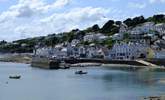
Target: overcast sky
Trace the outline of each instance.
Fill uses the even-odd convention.
[[[19,39],[24,38],[38,36],[46,35],[48,34],[61,32],[68,31],[72,29],[77,28],[83,29],[87,27],[91,26],[94,24],[99,24],[101,27],[107,20],[111,19],[118,20],[123,20],[129,17],[140,16],[138,15],[143,15],[146,17],[151,16],[155,14],[165,13],[165,0],[0,0],[0,40],[5,40],[10,41]]]

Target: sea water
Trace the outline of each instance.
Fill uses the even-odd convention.
[[[165,78],[165,73],[161,72],[144,72],[146,71],[138,72],[126,71],[116,70],[112,70],[107,67],[96,67],[78,68],[74,68],[63,70],[47,70],[29,67],[31,66],[27,64],[9,63],[5,63],[1,62],[0,65],[0,100],[139,100],[143,97],[147,96],[164,95],[165,93],[165,84],[159,82],[154,80]],[[88,74],[81,75],[77,75],[74,73],[78,70],[88,71]],[[15,79],[9,79],[9,75],[21,75],[21,79],[13,80]]]

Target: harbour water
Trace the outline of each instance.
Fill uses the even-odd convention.
[[[165,93],[165,84],[152,80],[163,78],[165,78],[165,73],[161,72],[134,72],[126,71],[112,70],[106,67],[98,67],[78,68],[78,69],[74,68],[69,69],[65,70],[46,70],[35,68],[29,67],[31,66],[26,64],[6,63],[2,63],[1,61],[0,66],[0,100],[140,100],[143,96],[164,95]],[[88,74],[82,75],[76,75],[73,73],[79,69],[88,72]],[[21,79],[17,80],[7,78],[11,75],[21,75]]]

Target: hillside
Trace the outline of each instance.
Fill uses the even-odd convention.
[[[81,44],[88,45],[89,43],[83,41],[83,38],[86,34],[91,33],[95,34],[96,33],[101,33],[107,36],[111,36],[119,32],[120,26],[123,23],[128,26],[129,29],[132,29],[137,26],[144,23],[149,22],[153,22],[156,24],[161,23],[165,23],[165,15],[161,14],[159,15],[155,15],[151,17],[147,18],[142,17],[144,16],[140,16],[133,18],[129,18],[123,21],[118,21],[110,20],[101,27],[98,27],[100,26],[96,24],[84,30],[75,29],[69,32],[65,32],[56,34],[51,34],[47,36],[43,36],[32,38],[23,39],[11,42],[1,41],[0,42],[0,52],[5,53],[22,53],[33,52],[33,49],[37,46],[35,45],[42,46],[54,46],[57,44],[61,43],[70,42],[74,39],[77,39],[81,41]],[[95,41],[96,44],[107,45],[110,47],[113,45],[114,41],[115,40],[109,39],[106,40],[101,42],[99,42]],[[125,35],[126,39],[128,38],[127,34]]]

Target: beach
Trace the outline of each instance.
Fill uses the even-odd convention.
[[[3,62],[10,62],[19,63],[30,64],[32,60],[32,54],[28,53],[24,53],[22,54],[17,53],[15,54],[1,54],[0,57],[0,61]]]

